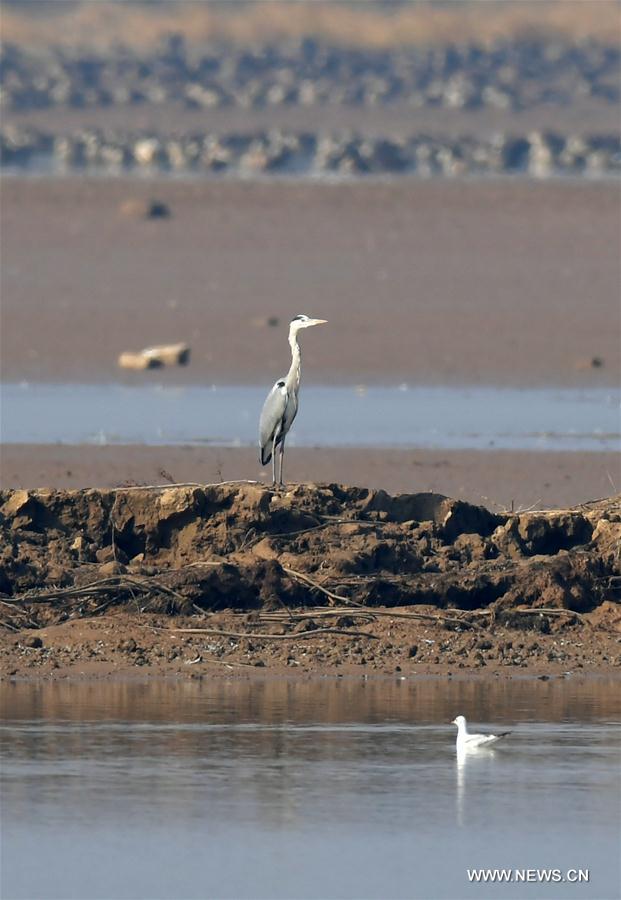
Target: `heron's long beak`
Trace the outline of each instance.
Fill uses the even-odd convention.
[[[318,319],[313,319],[308,323],[310,327],[311,326],[322,324],[326,324],[328,320]]]

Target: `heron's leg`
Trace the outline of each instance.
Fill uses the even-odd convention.
[[[285,443],[284,438],[280,445],[279,450],[279,484],[283,486],[283,469],[284,455]]]
[[[273,480],[272,484],[275,485],[276,483],[276,455],[275,457],[276,449],[276,436],[274,436],[272,444],[272,468]]]

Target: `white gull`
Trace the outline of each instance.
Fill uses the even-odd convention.
[[[465,717],[460,715],[455,718],[452,723],[456,725],[458,729],[456,744],[458,751],[464,750],[468,750],[490,745],[511,733],[509,732],[504,732],[497,734],[491,734],[469,733],[467,729],[467,725]]]

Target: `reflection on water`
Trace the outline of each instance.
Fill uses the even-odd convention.
[[[620,778],[618,761],[621,709],[618,682],[564,679],[507,682],[382,680],[230,681],[7,685],[3,703],[2,892],[3,898],[412,897],[614,897],[621,886],[618,866]],[[590,869],[590,882],[573,885],[469,885],[465,869],[483,867]],[[456,758],[453,718],[459,712],[476,724],[514,730],[503,746]]]
[[[295,421],[288,443],[300,446],[408,446],[465,449],[503,448],[545,450],[612,450],[619,444],[621,391],[610,388],[588,390],[426,387],[373,388],[324,387],[304,386],[302,400],[304,414]],[[2,385],[2,440],[7,443],[144,443],[148,444],[207,443],[219,445],[255,445],[257,437],[258,417],[268,386],[178,387],[32,383]]]

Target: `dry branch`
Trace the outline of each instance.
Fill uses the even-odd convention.
[[[564,616],[562,615],[573,617],[582,623],[590,626],[590,624],[584,616],[575,611],[567,609],[543,608],[534,607],[530,609],[514,609],[507,611],[512,615],[534,615],[538,614],[554,616]]]
[[[321,608],[310,609],[303,613],[293,614],[294,618],[299,619],[346,615],[353,617],[362,617],[366,619],[374,619],[381,617],[427,621],[431,621],[444,624],[445,623],[473,628],[473,624],[468,621],[467,616],[472,613],[464,611],[464,617],[447,616],[440,613],[436,614],[417,612],[402,612],[359,605],[355,608],[348,607],[340,608],[333,607],[328,610]],[[283,621],[281,614],[273,612],[268,614],[275,621]],[[261,619],[268,620],[264,614],[260,614]],[[485,610],[483,614],[489,612]]]
[[[171,483],[156,485],[142,485],[122,486],[111,488],[110,491],[123,491],[150,490],[170,490],[176,488],[192,487],[201,488],[218,487],[227,485],[244,484],[256,485],[263,483],[256,480],[231,480],[212,483],[201,483],[193,482]]]
[[[171,631],[176,633],[193,634],[207,634],[213,636],[226,637],[240,639],[263,640],[304,640],[312,638],[320,634],[331,634],[344,635],[350,637],[361,637],[378,640],[377,636],[369,633],[335,628],[319,628],[308,631],[283,634],[276,634],[249,632],[239,632],[223,631],[216,629],[190,628],[175,628]]]
[[[361,620],[371,622],[378,619],[371,611],[367,611],[363,609],[353,609],[349,607],[339,608],[336,607],[327,609],[322,607],[309,608],[303,612],[291,612],[287,616],[277,611],[263,612],[259,612],[258,619],[263,622],[270,622],[281,623],[288,620],[293,622],[321,618],[337,618],[344,615]]]

